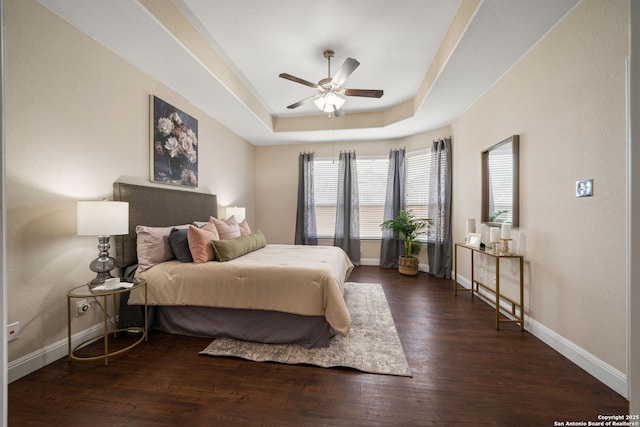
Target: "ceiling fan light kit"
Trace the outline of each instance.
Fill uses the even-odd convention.
[[[355,58],[347,58],[332,79],[331,74],[331,59],[336,55],[332,50],[328,50],[323,53],[328,62],[328,77],[321,80],[316,84],[286,73],[281,73],[279,77],[316,89],[319,93],[287,106],[291,110],[312,100],[317,108],[326,113],[332,113],[336,116],[340,116],[344,114],[342,108],[346,101],[345,96],[353,96],[379,98],[383,96],[383,90],[355,89],[343,89],[342,85],[346,80],[360,64]]]
[[[323,95],[321,95],[315,98],[314,103],[317,108],[327,113],[333,113],[337,110],[340,110],[344,104],[346,100],[342,97],[332,92],[330,92]]]

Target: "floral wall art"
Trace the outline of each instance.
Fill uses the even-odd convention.
[[[151,181],[186,186],[197,187],[198,183],[198,123],[196,119],[157,97],[152,95],[150,105],[151,103]]]

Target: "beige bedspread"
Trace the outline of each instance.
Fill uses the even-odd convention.
[[[354,266],[342,249],[328,246],[271,245],[227,262],[209,262],[201,264],[184,263],[174,260],[159,264],[137,275],[136,277],[147,280],[148,305],[187,305],[247,309],[271,310],[311,316],[324,316],[335,331],[346,336],[350,328],[351,318],[343,298],[344,283]],[[129,304],[141,304],[144,300],[143,290],[137,289],[130,295]]]

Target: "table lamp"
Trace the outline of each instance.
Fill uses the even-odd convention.
[[[239,207],[233,206],[235,207],[227,207],[226,210],[226,216],[229,217],[234,216],[237,222],[240,223],[245,220],[245,208],[243,207]]]
[[[129,230],[129,206],[128,202],[122,202],[102,200],[103,201],[77,201],[77,235],[81,236],[85,236],[89,235],[98,237],[98,246],[99,252],[98,257],[90,263],[90,267],[91,271],[95,272],[96,276],[89,284],[90,289],[96,286],[104,283],[107,279],[112,278],[110,271],[115,268],[115,259],[109,256],[109,252],[110,246],[109,241],[111,235],[119,235],[128,234]]]

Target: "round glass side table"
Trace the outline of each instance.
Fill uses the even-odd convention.
[[[115,289],[102,290],[90,289],[89,284],[83,284],[72,289],[67,292],[68,338],[68,361],[79,360],[87,361],[104,359],[104,364],[108,366],[109,358],[131,350],[142,342],[148,340],[148,322],[147,289],[146,281],[136,279],[133,284],[123,282],[123,287]],[[104,317],[103,329],[100,334],[85,340],[73,347],[71,325],[72,317],[71,313],[76,304],[72,305],[72,301],[81,299],[94,300],[101,306]],[[117,298],[122,294],[129,291],[144,292],[144,327],[133,327],[119,328],[117,321],[118,309]],[[138,339],[122,348],[109,351],[110,337],[117,338],[117,333],[139,333]],[[94,356],[80,356],[76,354],[80,349],[99,340],[103,340],[103,350],[101,354]],[[113,328],[109,328],[109,319],[113,318]]]

